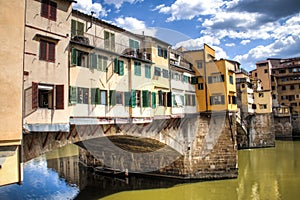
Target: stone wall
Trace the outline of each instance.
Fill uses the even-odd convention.
[[[276,139],[284,139],[288,140],[292,139],[292,136],[293,128],[290,122],[290,117],[274,117],[274,127],[275,135]]]

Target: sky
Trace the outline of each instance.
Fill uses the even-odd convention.
[[[207,44],[215,49],[217,59],[223,58],[238,61],[241,65],[241,67],[249,71],[254,69],[256,62],[270,58],[291,58],[300,56],[300,0],[167,0],[163,1],[151,0],[77,0],[73,8],[89,15],[93,11],[95,12],[94,16],[130,31],[136,33],[142,34],[142,30],[147,35],[153,36],[167,42],[172,45],[174,49],[181,46],[191,50],[203,48],[203,43]]]

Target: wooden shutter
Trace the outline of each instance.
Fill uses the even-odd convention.
[[[196,75],[195,77],[191,77],[191,84],[198,84],[198,77]]]
[[[154,92],[152,92],[152,108],[156,108],[156,93]]]
[[[50,1],[50,11],[49,15],[50,13],[49,19],[56,21],[57,11],[57,3],[55,2]]]
[[[72,65],[77,66],[78,64],[78,58],[77,60],[78,55],[78,51],[74,48],[72,48],[72,52],[71,59],[72,57],[71,61]]]
[[[164,49],[163,52],[165,60],[166,59],[168,58],[168,53],[167,49]]]
[[[225,104],[225,99],[223,94],[221,97],[221,103],[224,104]]]
[[[119,75],[122,76],[124,75],[124,61],[119,60],[118,65],[119,63]]]
[[[76,34],[76,21],[72,19],[71,22],[71,37],[75,36]]]
[[[32,109],[36,110],[38,107],[38,83],[32,82]]]
[[[172,107],[172,94],[173,93],[169,92],[167,94],[167,107]]]
[[[118,62],[119,64],[118,59],[114,59],[114,73],[120,74],[119,73],[119,67]]]
[[[143,105],[141,106],[145,107],[149,107],[149,103],[150,105],[149,100],[149,91],[147,90],[143,90],[142,93],[142,99]]]
[[[46,60],[47,58],[47,42],[43,40],[40,40],[40,52],[39,59],[42,60]]]
[[[89,66],[93,69],[97,69],[98,57],[96,54],[90,54],[90,60],[91,66]]]
[[[48,59],[46,60],[53,62],[55,62],[55,44],[54,43],[48,42]]]
[[[64,85],[56,85],[56,109],[64,109]]]
[[[210,99],[210,105],[214,105],[214,96],[211,96]]]
[[[109,93],[110,94],[109,97],[110,98],[109,101],[110,105],[114,105],[112,106],[116,105],[116,91],[114,90],[110,90]]]
[[[130,103],[132,108],[135,108],[136,106],[136,90],[131,90],[131,96]]]
[[[49,1],[47,0],[42,0],[41,5],[41,16],[44,17],[48,18],[48,9]]]
[[[75,87],[70,86],[69,89],[69,103],[74,104],[78,103],[77,102],[77,88]]]
[[[127,106],[131,106],[131,92],[125,92],[124,95],[125,99],[124,97],[125,101],[124,105]]]
[[[76,35],[83,36],[84,34],[84,24],[82,22],[78,22],[77,20],[77,28]]]
[[[91,88],[91,104],[96,104],[96,88]]]

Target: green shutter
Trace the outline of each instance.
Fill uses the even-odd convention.
[[[84,32],[84,24],[80,22],[77,22],[77,34],[75,35],[83,36]]]
[[[131,92],[126,92],[124,93],[125,99],[125,106],[129,106],[127,107],[131,106]]]
[[[154,92],[152,92],[152,108],[156,108],[156,93]]]
[[[96,54],[90,54],[90,60],[91,66],[89,66],[93,69],[97,69],[98,57]]]
[[[124,61],[119,60],[118,65],[119,63],[119,75],[122,76],[124,75]]]
[[[96,88],[96,102],[94,103],[98,104],[101,104],[101,93],[99,88]]]
[[[135,48],[134,40],[130,39],[129,40],[129,47],[133,49]]]
[[[114,59],[114,73],[120,74],[119,73],[118,60],[119,59]]]
[[[147,90],[143,90],[142,93],[143,107],[149,107],[150,104],[149,99],[149,91]]]
[[[116,91],[114,90],[110,90],[109,93],[109,104],[114,106],[115,104],[116,106]]]
[[[185,98],[182,94],[180,97],[182,102],[182,105],[185,105]]]
[[[151,69],[149,65],[145,65],[145,77],[147,78],[151,78]]]
[[[132,108],[135,108],[136,106],[136,90],[131,90],[131,99],[130,103]]]
[[[191,84],[198,84],[198,77],[196,75],[195,77],[191,77]]]
[[[134,65],[134,74],[138,76],[141,76],[141,63],[140,62],[136,62],[135,60]]]
[[[78,58],[78,51],[74,48],[72,48],[72,53],[71,51],[72,55],[71,54],[72,58],[72,65],[77,66],[78,64],[77,60],[78,62],[77,56]]]
[[[77,102],[77,88],[75,87],[69,86],[69,103],[74,104],[78,103]]]
[[[91,104],[96,104],[96,88],[91,88]]]
[[[76,21],[72,19],[71,22],[71,37],[75,36],[76,34]]]
[[[172,94],[173,93],[169,92],[167,94],[167,107],[172,107]]]
[[[168,53],[167,49],[164,49],[163,52],[165,60],[167,57],[168,59]]]

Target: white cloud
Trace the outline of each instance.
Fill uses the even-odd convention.
[[[242,40],[240,43],[240,44],[245,45],[251,42],[251,40]]]
[[[102,5],[99,3],[93,3],[92,0],[77,0],[77,2],[78,3],[74,4],[74,9],[84,13],[87,14],[91,14],[91,11],[94,11],[97,18],[99,17],[103,17],[107,16],[108,12],[110,12],[110,10],[108,10],[104,9]]]
[[[128,30],[145,29],[146,27],[145,22],[132,17],[118,17],[120,18],[116,18],[115,21],[116,24],[121,27]]]
[[[141,2],[144,0],[104,0],[104,3],[109,4],[114,4],[117,9],[120,9],[123,3],[127,2],[128,3],[132,4],[137,2]]]
[[[235,45],[235,43],[226,43],[225,46],[230,47],[236,46]]]
[[[207,35],[199,38],[186,40],[178,43],[175,46],[175,48],[182,46],[186,48],[191,50],[195,49],[199,49],[203,48],[203,44],[205,43],[209,45],[218,45],[220,44],[220,40],[216,37],[211,36]]]
[[[157,6],[153,9],[151,10],[154,11],[159,10],[164,7],[165,7],[165,4],[161,4]]]
[[[169,6],[165,6],[164,4],[157,6],[155,10],[159,10],[160,13],[169,14],[172,16],[167,19],[167,21],[171,21],[185,19],[192,19],[197,16],[215,14],[223,4],[224,4],[222,0],[205,0],[207,1],[199,0],[192,0],[194,1],[186,0],[176,0],[173,4]]]

